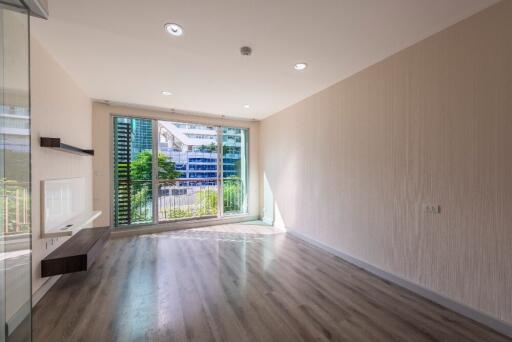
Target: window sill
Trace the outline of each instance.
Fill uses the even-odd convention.
[[[157,224],[143,224],[119,227],[115,227],[112,233],[112,237],[118,237],[131,235],[150,234],[175,230],[195,228],[224,224],[244,222],[251,221],[260,219],[258,215],[242,214],[231,214],[221,218],[212,218],[194,219],[164,222]]]

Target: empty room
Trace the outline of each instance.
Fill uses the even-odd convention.
[[[512,341],[512,0],[149,0],[0,0],[0,342],[245,342],[345,341],[350,342],[491,342]]]

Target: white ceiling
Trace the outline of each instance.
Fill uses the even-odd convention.
[[[50,20],[33,19],[32,29],[35,36],[74,78],[91,98],[130,104],[238,117],[261,119],[303,99],[406,47],[467,17],[498,1],[495,0],[190,0],[50,0]],[[163,27],[166,22],[177,22],[185,28],[183,37],[173,37],[165,33]],[[253,49],[252,57],[242,57],[239,52],[241,45],[250,45]],[[306,61],[310,67],[304,72],[293,71],[293,63]],[[162,89],[174,92],[173,96],[161,96]],[[251,109],[245,109],[243,104],[251,104]]]

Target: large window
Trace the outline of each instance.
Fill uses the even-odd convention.
[[[210,218],[247,213],[247,152],[248,130],[240,128],[215,126],[158,120],[121,117],[114,117],[114,156],[113,160],[114,180],[114,220],[116,226],[165,222],[189,219]]]

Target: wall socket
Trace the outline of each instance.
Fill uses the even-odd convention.
[[[435,205],[427,204],[425,205],[424,206],[424,212],[427,214],[440,214],[441,212],[441,206],[439,205]]]
[[[46,239],[45,244],[45,250],[48,250],[49,245],[50,247],[54,245],[55,243],[59,241],[59,238],[49,238],[51,239]]]

